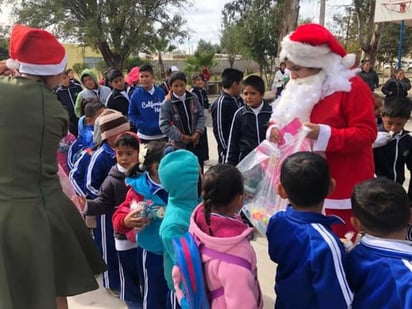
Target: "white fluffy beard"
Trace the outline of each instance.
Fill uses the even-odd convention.
[[[309,121],[311,112],[315,104],[316,104],[321,100],[323,91],[322,90],[325,79],[325,75],[324,71],[320,71],[318,74],[303,78],[289,80],[279,99],[273,103],[273,110],[271,120],[277,126],[281,128],[297,117],[302,123]]]

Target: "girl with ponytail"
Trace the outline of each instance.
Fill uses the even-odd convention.
[[[211,308],[262,308],[263,304],[260,289],[257,278],[256,255],[249,241],[253,232],[242,220],[239,215],[243,202],[243,178],[239,171],[233,166],[226,164],[219,164],[212,167],[205,173],[202,183],[202,191],[203,203],[196,208],[192,215],[189,230],[205,247],[230,255],[235,259],[241,259],[246,261],[250,267],[243,267],[235,263],[229,263],[224,260],[208,256],[206,252],[202,252],[202,261],[204,261],[204,274],[208,290],[213,291],[223,289],[223,293],[220,293],[211,300]]]

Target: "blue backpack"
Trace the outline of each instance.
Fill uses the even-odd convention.
[[[251,263],[244,258],[215,250],[204,246],[204,244],[195,239],[191,233],[187,233],[181,237],[177,237],[172,240],[176,258],[176,265],[180,271],[182,279],[182,288],[184,295],[180,302],[183,309],[210,309],[210,304],[214,299],[224,295],[224,290],[223,286],[212,291],[208,291],[203,273],[203,263],[201,259],[201,255],[206,255],[214,259],[218,259],[227,263],[235,264],[250,270],[252,269]]]

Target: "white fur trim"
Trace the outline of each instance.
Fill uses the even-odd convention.
[[[16,70],[19,69],[20,65],[20,64],[17,60],[13,59],[7,59],[6,62],[6,67],[12,70]]]
[[[331,53],[330,49],[327,45],[315,46],[294,41],[290,40],[290,35],[288,35],[282,40],[281,45],[282,49],[280,53],[280,60],[284,61],[286,58],[295,64],[305,67],[316,68],[322,68],[325,66],[325,62],[330,62],[326,59],[331,55],[336,55],[333,53]]]
[[[354,54],[348,54],[342,58],[342,64],[348,69],[353,67],[356,61],[356,55]]]
[[[325,209],[351,209],[351,199],[349,198],[347,199],[325,199],[324,206]]]
[[[21,62],[19,62],[20,66],[19,69],[18,67],[20,73],[39,76],[50,76],[59,74],[63,72],[66,66],[67,62],[67,55],[65,54],[60,63],[54,64],[33,64]]]
[[[320,124],[320,130],[319,135],[316,141],[314,142],[313,147],[313,151],[326,151],[331,135],[331,127],[327,125]]]

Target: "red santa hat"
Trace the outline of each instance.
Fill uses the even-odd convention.
[[[295,31],[289,34],[282,40],[281,45],[282,49],[280,53],[280,60],[283,61],[287,59],[296,64],[304,67],[317,68],[325,68],[337,63],[340,62],[347,68],[351,68],[355,63],[356,58],[354,54],[348,54],[344,48],[332,33],[324,27],[318,24],[304,24],[295,28]]]
[[[20,25],[15,25],[11,33],[9,53],[11,59],[8,59],[6,63],[7,67],[11,69],[18,69],[20,73],[41,76],[48,76],[60,74],[64,71],[67,63],[67,56],[64,48],[52,34],[44,30],[32,28]]]

